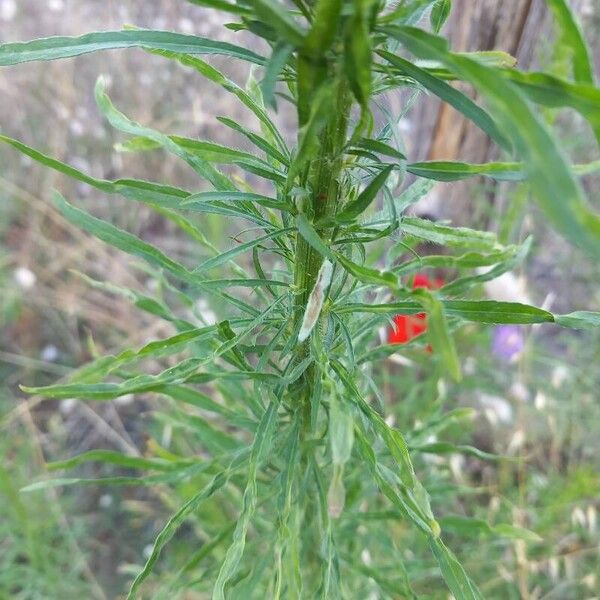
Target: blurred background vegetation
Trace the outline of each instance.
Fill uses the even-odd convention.
[[[47,462],[99,447],[141,456],[151,447],[185,447],[190,432],[179,421],[161,416],[162,407],[154,398],[141,396],[95,405],[72,400],[45,402],[20,393],[19,386],[51,383],[96,355],[136,346],[172,333],[168,325],[136,309],[127,297],[90,286],[77,272],[135,290],[154,289],[160,284],[130,258],[68,225],[47,200],[55,187],[68,198],[189,263],[201,259],[198,248],[178,235],[174,226],[146,207],[90,190],[0,147],[0,454],[0,598],[34,599],[119,598],[166,518],[190,493],[189,482],[176,486],[176,495],[154,488],[85,485],[25,494],[18,489],[45,474]],[[457,341],[466,376],[461,385],[443,381],[433,358],[417,344],[401,349],[397,356],[383,362],[374,375],[383,386],[386,412],[403,431],[417,427],[439,406],[460,412],[445,424],[444,438],[511,458],[497,462],[453,454],[432,460],[416,459],[420,475],[434,499],[434,509],[464,564],[488,598],[569,599],[600,598],[600,435],[600,332],[583,333],[543,327],[524,328],[525,348],[512,362],[492,352],[492,330],[472,325],[461,328]],[[161,153],[130,154],[113,149],[123,139],[102,121],[93,102],[93,85],[99,73],[109,76],[113,100],[125,114],[162,131],[213,140],[249,150],[248,144],[214,119],[218,114],[247,120],[241,106],[203,80],[171,62],[135,50],[87,56],[58,63],[32,64],[0,70],[0,130],[98,177],[133,176],[197,189],[192,173]],[[498,293],[525,294],[536,303],[560,312],[600,308],[600,266],[572,249],[540,222],[524,187],[479,183],[446,187],[449,197],[431,196],[421,210],[461,225],[490,227],[512,242],[534,236],[534,247],[524,267]],[[228,18],[178,1],[0,0],[0,40],[12,41],[50,35],[73,35],[131,24],[225,39],[235,34],[221,27]],[[482,44],[514,53],[527,65],[541,64],[561,74],[563,60],[541,2],[474,3],[457,1],[448,31],[458,49],[479,50]],[[462,158],[484,163],[488,150],[435,106],[418,102],[405,118],[405,135],[412,158]],[[423,582],[423,597],[446,598],[427,583],[433,566],[408,529],[394,523],[411,578]],[[560,116],[565,150],[578,162],[590,161],[595,148],[592,136],[572,113]],[[194,521],[180,531],[162,558],[159,573],[169,574],[198,548]],[[574,2],[597,59],[600,52],[600,4],[594,0]],[[202,223],[208,239],[221,246],[237,233],[234,224],[210,215]],[[509,523],[536,532],[530,540],[514,539],[509,527],[492,532],[484,523]],[[206,302],[190,308],[191,318],[208,321],[219,317],[219,307]],[[84,478],[129,474],[126,470],[85,465],[77,474]],[[214,61],[242,86],[249,74],[222,58]],[[600,177],[583,180],[599,207]],[[481,528],[467,527],[452,513],[482,519]],[[386,109],[402,111],[406,98],[386,97]],[[282,113],[278,121],[291,137],[295,123]],[[519,31],[506,25],[510,15],[523,20]],[[181,598],[204,598],[185,591]],[[369,556],[362,557],[368,573]]]

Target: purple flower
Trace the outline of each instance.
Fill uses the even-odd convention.
[[[492,338],[491,349],[493,354],[500,358],[509,362],[514,361],[523,350],[525,343],[524,333],[521,327],[517,325],[508,324],[495,326],[492,332]]]

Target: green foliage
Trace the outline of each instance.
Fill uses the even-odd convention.
[[[199,190],[191,192],[155,182],[97,179],[4,135],[0,140],[44,165],[102,191],[146,203],[212,252],[209,257],[189,267],[139,238],[80,209],[55,192],[54,204],[67,220],[110,245],[147,263],[147,270],[176,293],[166,300],[117,289],[141,308],[177,327],[176,335],[96,360],[57,385],[23,389],[47,397],[107,401],[129,394],[157,394],[173,403],[159,418],[192,433],[199,451],[134,458],[100,450],[53,464],[53,470],[74,468],[91,461],[139,470],[146,475],[104,478],[102,484],[187,486],[187,498],[158,535],[146,564],[133,580],[128,598],[143,597],[169,541],[193,514],[207,515],[207,535],[197,554],[162,591],[190,588],[215,598],[365,598],[371,585],[381,597],[417,597],[415,569],[405,564],[393,536],[412,524],[423,547],[429,547],[441,578],[457,600],[482,599],[476,580],[448,547],[445,526],[534,542],[539,538],[522,528],[490,524],[480,519],[435,519],[428,494],[410,455],[462,453],[482,459],[503,458],[467,445],[426,440],[449,425],[450,417],[429,418],[419,430],[402,432],[388,423],[374,374],[380,358],[399,349],[378,344],[375,332],[397,314],[426,314],[435,364],[457,381],[463,374],[454,339],[465,322],[488,324],[555,324],[580,330],[600,326],[600,314],[583,310],[562,316],[529,305],[478,299],[478,285],[513,269],[530,247],[502,245],[494,234],[408,216],[404,212],[432,188],[432,180],[446,182],[481,175],[497,180],[526,181],[548,220],[568,239],[595,257],[600,256],[600,217],[589,207],[575,173],[592,171],[597,165],[572,167],[527,98],[549,107],[575,107],[597,132],[597,97],[583,40],[564,2],[552,3],[572,51],[575,83],[509,70],[506,55],[453,53],[444,39],[412,25],[429,9],[433,31],[438,34],[450,12],[451,2],[414,0],[391,7],[369,0],[297,2],[295,11],[274,0],[239,2],[200,0],[193,3],[220,9],[240,17],[232,27],[258,36],[272,51],[268,59],[240,46],[176,33],[131,29],[0,45],[0,65],[70,57],[100,50],[137,47],[182,64],[237,97],[262,124],[259,133],[223,116],[219,122],[247,138],[257,149],[252,154],[207,141],[168,135],[133,121],[114,107],[100,78],[94,91],[98,107],[113,127],[130,137],[119,146],[125,152],[167,151],[186,162],[198,176]],[[501,162],[482,164],[447,161],[409,162],[388,125],[376,133],[371,106],[380,89],[427,89],[481,128],[506,153]],[[203,237],[203,215],[208,212],[252,223],[254,238],[220,251]],[[222,55],[263,68],[263,79],[244,90],[197,55]],[[228,317],[200,329],[179,316],[176,298],[191,306],[206,293]],[[273,107],[276,94],[292,105],[298,116],[297,144],[290,151],[265,107]],[[439,290],[412,289],[402,275],[437,267],[454,268],[456,276]],[[394,530],[370,534],[367,511],[392,511]],[[262,179],[256,190],[215,166],[233,164]],[[29,492],[57,486],[90,483],[89,478],[63,477],[29,484]],[[486,110],[447,82],[447,78],[470,82],[486,101]],[[437,255],[417,256],[421,240],[440,248]],[[372,548],[376,560],[371,568],[360,561],[360,552]],[[391,253],[385,264],[372,258],[371,248]],[[400,191],[406,171],[420,179]],[[393,563],[393,579],[376,562]],[[485,274],[471,271],[481,266],[492,267]]]

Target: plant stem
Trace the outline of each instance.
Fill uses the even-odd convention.
[[[349,114],[351,106],[351,96],[344,79],[340,78],[330,118],[323,129],[319,152],[307,167],[306,179],[311,190],[310,204],[307,208],[314,222],[325,217],[334,215],[339,204],[344,151]],[[295,300],[294,323],[296,330],[303,317],[309,296],[314,287],[318,274],[324,260],[323,256],[308,244],[298,232],[296,239],[294,282],[297,290],[297,295]],[[318,375],[315,365],[311,365],[305,372],[298,384],[292,391],[296,401],[302,404],[305,416],[309,413],[311,396],[314,388],[315,379]],[[308,356],[310,349],[310,338],[297,347],[295,359],[298,363]],[[317,232],[327,244],[331,241],[331,226],[319,227],[315,226]]]

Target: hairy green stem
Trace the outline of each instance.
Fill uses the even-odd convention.
[[[306,208],[314,223],[325,217],[334,215],[340,202],[341,180],[349,114],[351,106],[351,96],[345,80],[341,79],[332,108],[331,115],[323,129],[320,148],[318,154],[310,163],[305,174],[311,192],[310,203]],[[323,263],[324,257],[305,241],[298,232],[296,242],[294,281],[297,292],[295,301],[294,324],[296,330],[303,317],[310,294],[314,286],[320,269]],[[315,367],[311,366],[307,369],[298,385],[294,387],[294,394],[307,412],[317,373]],[[298,346],[295,358],[298,363],[308,356],[310,339]],[[326,243],[331,241],[331,227],[315,226],[317,232]]]

